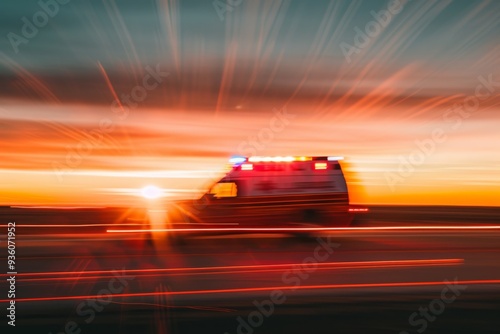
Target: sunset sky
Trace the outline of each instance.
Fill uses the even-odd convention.
[[[390,204],[500,205],[500,2],[467,0],[404,1],[396,8],[391,1],[365,1],[169,0],[56,0],[28,1],[7,0],[0,2],[0,205],[142,205],[138,190],[147,185],[162,187],[166,199],[195,197],[222,174],[230,155],[344,155],[343,163],[354,203]]]

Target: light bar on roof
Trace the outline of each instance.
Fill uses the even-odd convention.
[[[312,159],[311,157],[303,157],[283,156],[253,156],[248,158],[248,162],[283,162],[304,161],[308,161]]]
[[[230,158],[229,162],[234,164],[238,164],[243,163],[247,160],[247,158],[242,156],[234,156]]]
[[[240,157],[234,157],[229,161],[236,164],[238,163],[249,162],[285,162],[302,161],[323,160],[334,161],[343,160],[344,158],[340,156],[330,156],[328,157],[324,156],[320,157],[300,156],[253,156],[248,158]]]

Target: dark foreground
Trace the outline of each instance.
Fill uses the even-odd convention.
[[[5,232],[8,221],[16,221],[16,327],[8,326],[5,314],[1,324],[2,332],[41,333],[296,333],[500,333],[500,233],[497,208],[410,208],[374,207],[371,212],[355,221],[355,229],[311,232],[307,236],[290,233],[217,235],[190,238],[183,244],[166,243],[163,234],[150,237],[148,233],[105,233],[110,226],[121,227],[145,224],[139,211],[129,212],[119,209],[93,210],[52,210],[0,209]],[[7,285],[2,284],[1,301],[3,311],[8,306]],[[5,269],[1,274],[4,282],[8,276]],[[6,236],[2,231],[2,246]]]

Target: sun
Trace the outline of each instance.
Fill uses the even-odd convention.
[[[141,194],[144,198],[151,199],[155,199],[161,196],[162,192],[162,190],[161,189],[157,187],[152,185],[150,185],[143,187],[141,190]]]

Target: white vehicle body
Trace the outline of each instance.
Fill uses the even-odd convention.
[[[349,210],[349,200],[347,184],[339,161],[342,157],[236,157],[231,159],[232,166],[230,171],[216,183],[197,202],[189,201],[178,202],[172,211],[175,218],[170,219],[175,223],[227,224],[246,226],[250,225],[267,226],[286,226],[292,224],[314,224],[326,226],[348,226],[352,219],[352,214]]]

